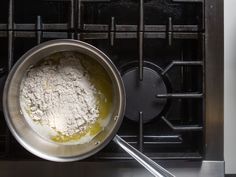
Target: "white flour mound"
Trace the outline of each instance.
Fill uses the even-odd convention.
[[[27,114],[34,121],[47,126],[63,135],[69,136],[82,131],[88,127],[88,126],[96,121],[99,115],[96,96],[97,90],[91,82],[87,71],[81,64],[79,59],[72,53],[61,53],[57,63],[47,60],[38,66],[31,68],[21,83],[20,98],[21,109],[24,109],[23,114]]]

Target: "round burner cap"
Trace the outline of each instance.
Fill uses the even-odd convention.
[[[163,110],[168,100],[164,98],[160,99],[156,98],[156,94],[167,94],[167,88],[162,76],[160,75],[161,71],[159,67],[152,65],[152,67],[144,66],[143,71],[143,79],[141,82],[139,79],[139,71],[138,67],[133,67],[125,71],[122,77],[125,86],[126,94],[126,109],[125,116],[129,119],[135,121],[139,121],[139,113],[142,112],[143,121],[144,123],[148,122],[159,115]]]

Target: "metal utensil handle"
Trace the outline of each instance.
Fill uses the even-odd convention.
[[[152,160],[142,153],[134,148],[121,138],[120,136],[116,135],[113,140],[115,142],[125,151],[141,164],[144,167],[155,176],[158,177],[175,177],[175,176],[165,169]]]

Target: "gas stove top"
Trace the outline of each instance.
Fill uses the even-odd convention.
[[[200,162],[204,160],[223,160],[222,142],[223,132],[222,124],[223,118],[223,32],[222,1],[206,0],[39,0],[35,1],[27,0],[16,1],[12,0],[2,0],[0,8],[0,55],[1,59],[0,66],[0,84],[3,88],[6,76],[13,65],[27,50],[44,41],[66,38],[82,40],[95,46],[109,56],[119,70],[124,82],[127,96],[127,105],[124,120],[118,133],[122,137],[132,145],[153,159],[160,160],[195,160]],[[4,116],[1,110],[0,115],[0,160],[39,160],[21,147],[11,135],[4,120]],[[111,142],[106,148],[87,161],[92,161],[102,159],[130,159],[129,155],[123,152],[115,143]]]

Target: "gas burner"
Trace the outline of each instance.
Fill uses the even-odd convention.
[[[122,76],[125,87],[126,93],[126,98],[127,102],[125,116],[129,119],[135,121],[139,121],[141,114],[144,123],[148,122],[160,115],[168,104],[166,98],[157,99],[156,96],[158,94],[165,94],[168,92],[169,86],[167,78],[163,77],[160,73],[162,72],[161,68],[160,68],[154,64],[149,62],[145,62],[143,69],[143,80],[139,80],[139,68],[137,67],[137,63],[133,63],[129,64],[122,68]]]

